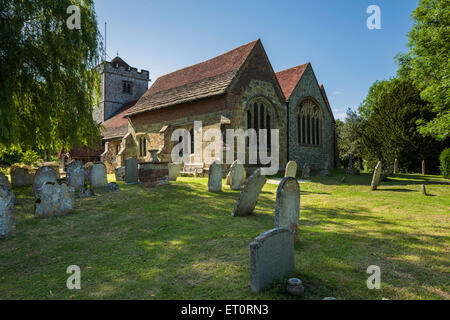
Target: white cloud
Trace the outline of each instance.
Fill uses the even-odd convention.
[[[340,91],[336,90],[338,91],[334,91],[333,94],[336,95],[343,95],[344,93]]]

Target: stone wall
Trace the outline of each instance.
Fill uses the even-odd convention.
[[[311,65],[309,65],[305,71],[299,83],[293,92],[290,98],[288,107],[289,111],[289,160],[295,160],[301,169],[304,164],[308,164],[314,169],[330,168],[334,167],[334,150],[335,146],[334,141],[334,131],[335,125],[323,98]],[[320,144],[316,145],[307,146],[299,144],[297,136],[297,111],[300,104],[305,98],[312,98],[317,101],[321,109],[322,117]]]

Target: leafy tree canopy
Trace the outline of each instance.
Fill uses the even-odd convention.
[[[92,93],[99,92],[99,79],[94,67],[99,63],[101,42],[94,7],[93,0],[44,0],[32,1],[0,0],[0,150],[23,149],[35,148],[55,150],[63,147],[69,148],[75,144],[82,145],[99,141],[99,128],[92,118],[92,109],[97,103]],[[70,5],[77,5],[80,10],[80,29],[69,29],[65,21],[72,15],[66,11]]]

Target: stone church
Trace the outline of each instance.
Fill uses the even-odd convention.
[[[136,157],[140,163],[152,161],[171,161],[171,150],[177,142],[171,141],[172,131],[182,128],[191,131],[191,146],[198,142],[193,139],[201,139],[201,133],[194,135],[194,121],[202,121],[203,131],[212,128],[225,132],[226,129],[279,129],[280,167],[284,167],[288,160],[295,160],[300,167],[306,163],[314,169],[333,168],[335,163],[335,121],[323,85],[319,85],[310,63],[305,64],[275,73],[260,40],[258,39],[214,58],[159,77],[148,90],[149,72],[144,70],[139,72],[118,57],[105,64],[99,70],[102,77],[100,106],[94,113],[94,118],[104,126],[103,136],[104,148],[101,158],[111,170],[115,167],[124,165],[125,159],[129,157]],[[203,158],[203,165],[206,169],[214,159]],[[227,146],[225,141],[224,152]]]

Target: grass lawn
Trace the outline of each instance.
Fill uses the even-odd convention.
[[[31,187],[13,190],[20,201],[15,210],[17,237],[0,241],[0,299],[294,299],[283,292],[281,284],[260,294],[253,294],[249,285],[249,243],[261,233],[273,227],[276,185],[266,184],[252,216],[236,218],[230,216],[240,193],[224,185],[224,192],[217,194],[207,192],[207,178],[182,177],[169,185],[150,190],[135,185],[120,184],[120,193],[97,192],[94,198],[77,199],[75,211],[64,217],[45,219],[34,219]],[[295,246],[296,275],[305,284],[305,294],[298,299],[321,299],[329,295],[341,299],[450,299],[450,258],[450,185],[438,184],[438,176],[399,175],[381,184],[378,191],[369,191],[371,175],[346,176],[346,183],[340,183],[344,171],[335,169],[332,177],[313,177],[311,182],[301,184],[300,240]],[[366,270],[370,264],[381,267],[381,290],[369,290],[366,286],[367,275]],[[67,290],[66,285],[68,265],[78,265],[81,269],[81,290]],[[419,186],[427,182],[428,197],[421,194]]]

